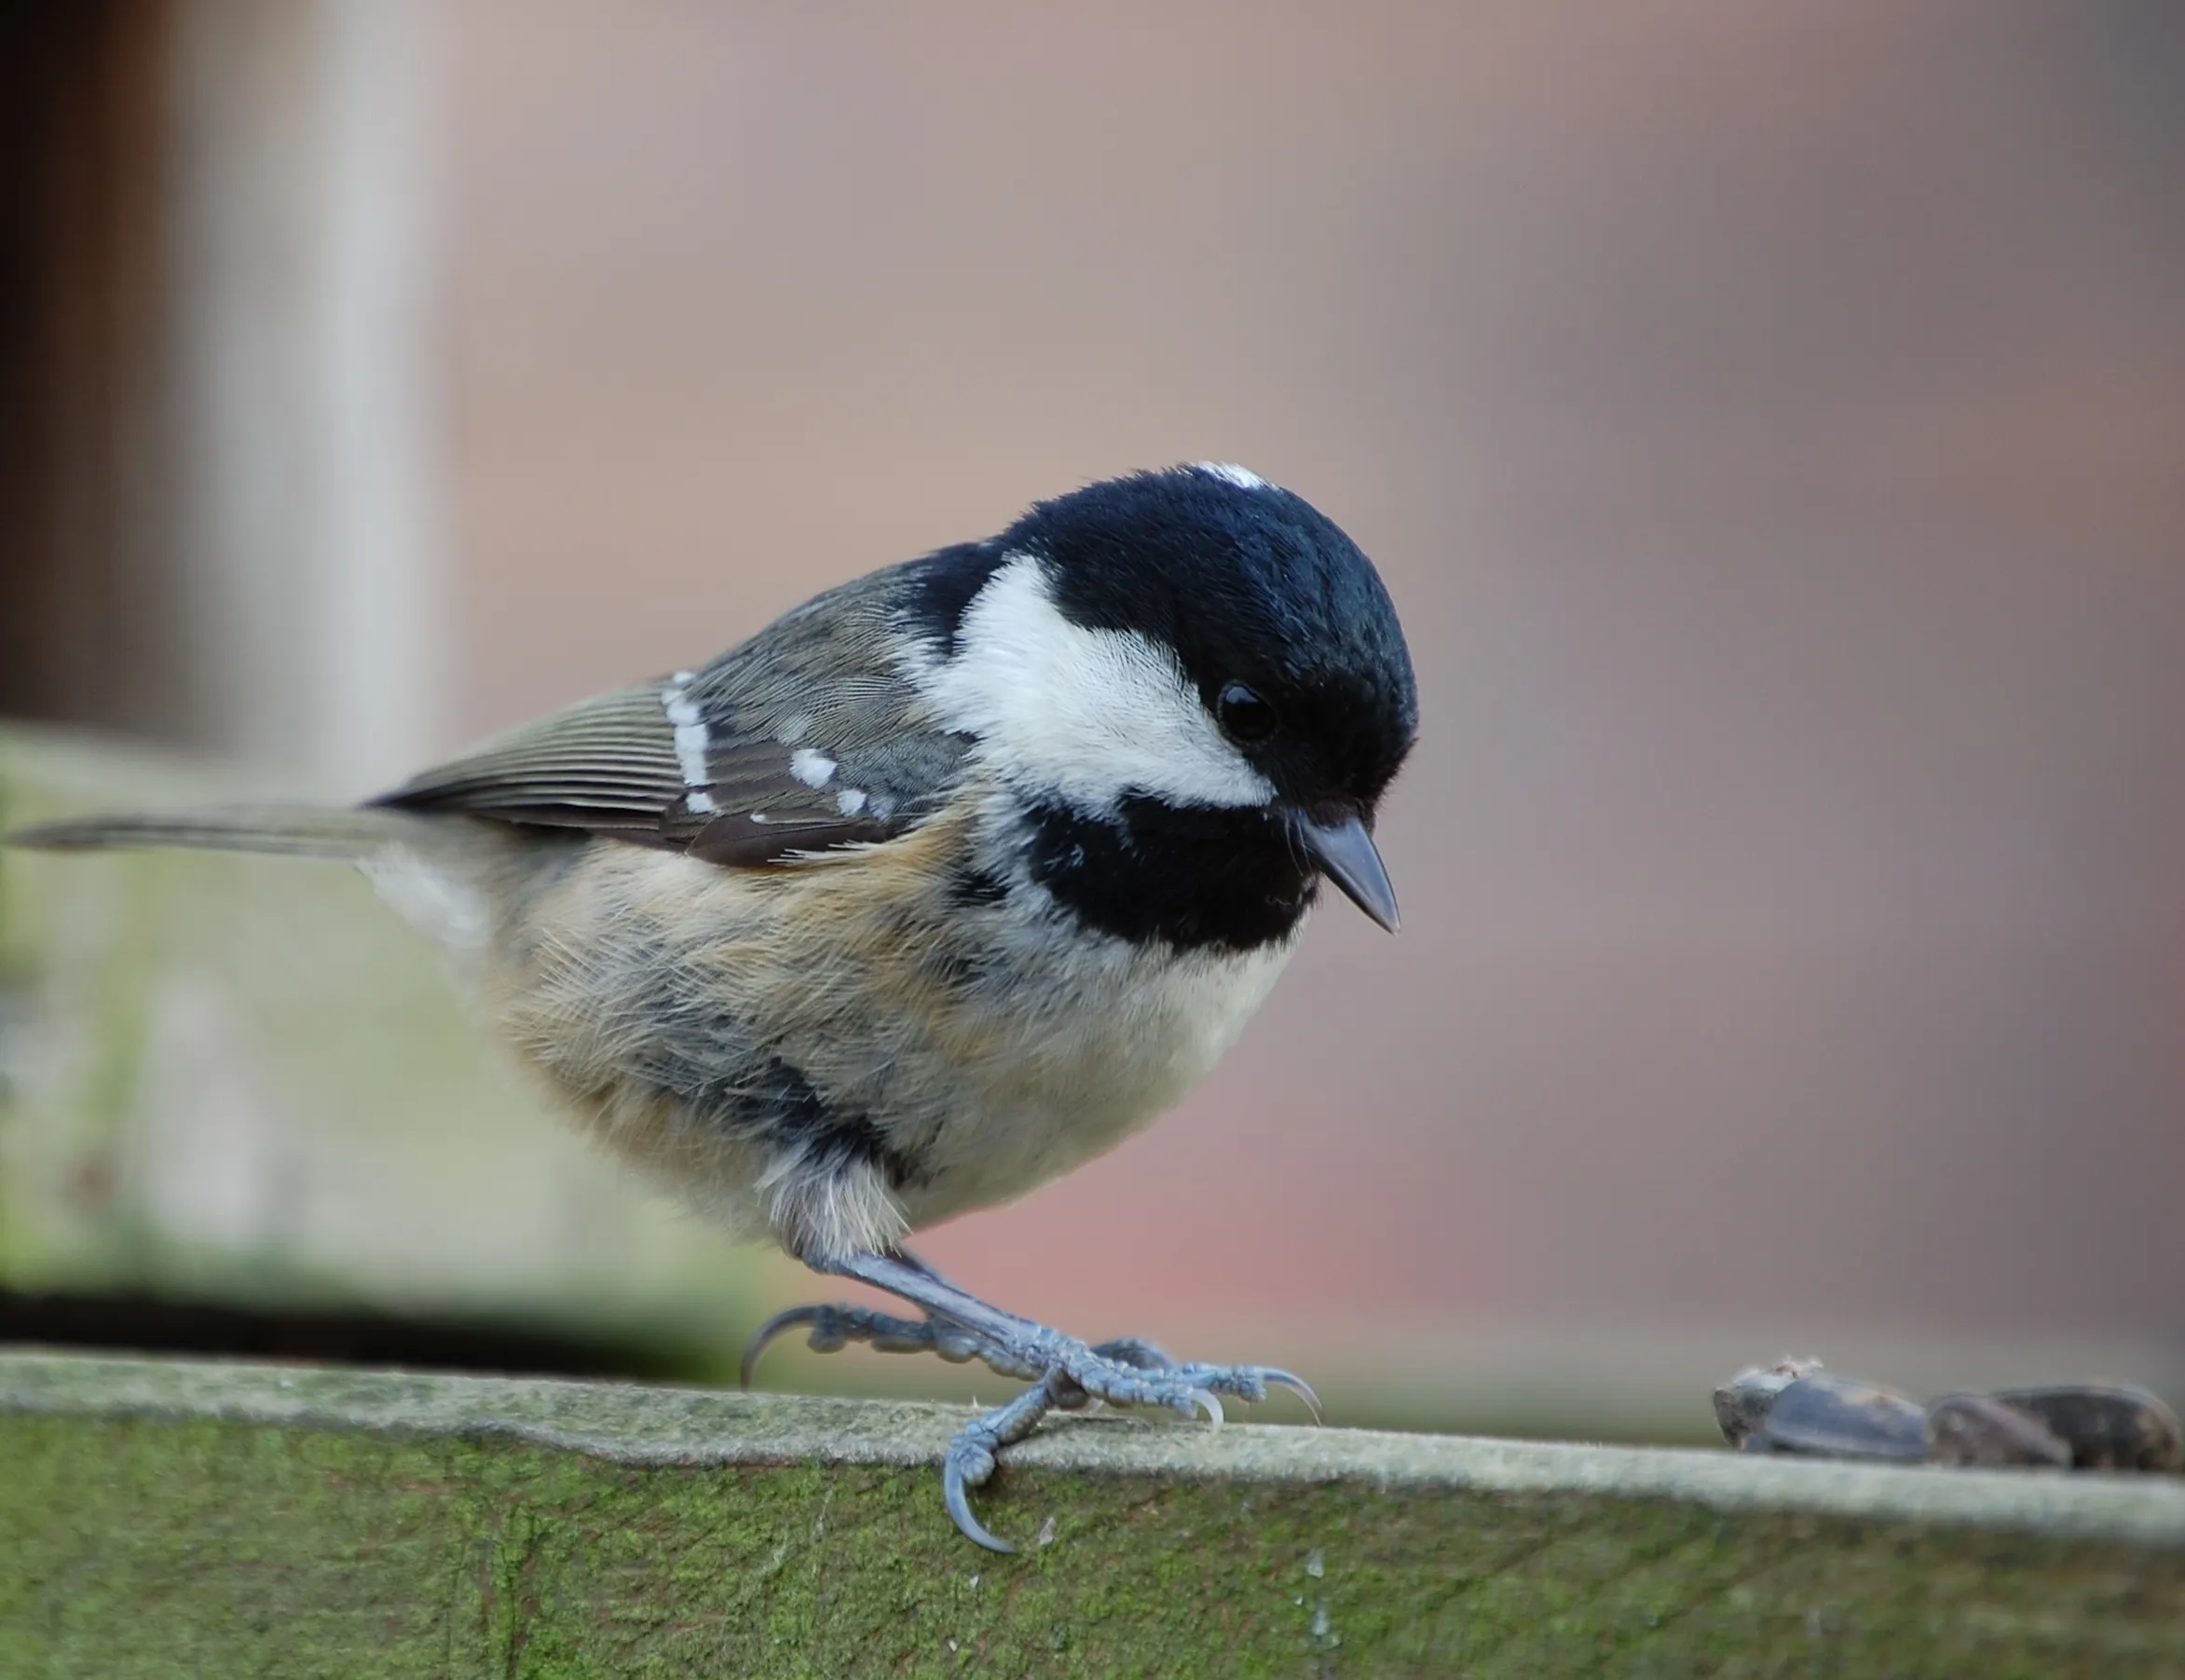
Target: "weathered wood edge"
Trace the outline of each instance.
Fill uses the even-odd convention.
[[[2166,1477],[1910,1468],[1813,1462],[1708,1453],[1233,1423],[1220,1429],[1099,1414],[1061,1421],[1012,1451],[1013,1463],[1103,1476],[1306,1483],[1354,1481],[1373,1486],[1679,1500],[1716,1510],[1770,1510],[2003,1529],[2146,1547],[2185,1548],[2185,1482]],[[957,1407],[562,1381],[0,1350],[0,1411],[100,1418],[213,1419],[280,1427],[446,1437],[502,1436],[628,1465],[935,1464],[966,1414]]]

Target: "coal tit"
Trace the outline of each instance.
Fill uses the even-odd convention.
[[[15,837],[45,847],[178,844],[349,858],[458,956],[500,1032],[606,1144],[744,1236],[770,1237],[819,1273],[863,1280],[911,1304],[915,1319],[840,1305],[795,1309],[759,1334],[804,1327],[822,1348],[854,1340],[980,1360],[1032,1386],[958,1436],[944,1469],[949,1511],[974,1540],[1007,1550],[972,1514],[966,1494],[1049,1409],[1098,1399],[1194,1412],[1297,1380],[1272,1369],[1181,1364],[1135,1341],[1091,1346],[987,1305],[906,1251],[909,1233],[1031,1191],[1140,1129],[1214,1066],[1289,962],[1322,877],[1390,931],[1398,910],[1370,828],[1417,730],[1413,672],[1392,604],[1371,563],[1339,528],[1299,497],[1237,467],[1210,463],[1121,477],[1036,505],[1001,535],[879,571],[816,597],[708,664],[601,696],[506,734],[353,811],[270,808],[79,819]]]

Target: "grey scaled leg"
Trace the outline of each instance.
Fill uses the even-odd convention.
[[[1016,1550],[986,1530],[970,1509],[968,1492],[991,1477],[999,1450],[1029,1435],[1050,1410],[1077,1408],[1095,1399],[1119,1405],[1163,1407],[1192,1417],[1203,1410],[1216,1425],[1222,1421],[1221,1394],[1254,1403],[1276,1386],[1299,1392],[1318,1420],[1321,1409],[1309,1386],[1291,1373],[1273,1368],[1177,1363],[1148,1343],[1127,1339],[1093,1345],[993,1307],[946,1280],[922,1263],[896,1256],[855,1254],[836,1261],[813,1263],[813,1269],[863,1282],[894,1295],[924,1312],[923,1320],[911,1320],[844,1305],[803,1307],[778,1316],[762,1329],[744,1357],[745,1381],[768,1340],[792,1327],[812,1325],[811,1345],[829,1352],[855,1340],[886,1351],[930,1351],[954,1360],[976,1358],[999,1373],[1031,1384],[1023,1395],[967,1426],[953,1441],[944,1467],[945,1495],[951,1516],[968,1538],[997,1552]]]

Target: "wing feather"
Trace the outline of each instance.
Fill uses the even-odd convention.
[[[922,821],[954,783],[969,740],[935,728],[914,686],[894,662],[896,603],[922,562],[853,582],[798,609],[703,669],[604,694],[510,731],[416,777],[373,804],[407,810],[457,812],[512,823],[573,828],[683,850],[708,861],[738,867],[774,863],[792,854],[883,840]]]

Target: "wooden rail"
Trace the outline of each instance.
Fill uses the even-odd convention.
[[[970,1548],[942,1514],[935,1462],[961,1413],[945,1407],[353,1370],[79,1357],[0,1351],[0,1673],[45,1675],[460,1676],[932,1674],[1168,1675],[1696,1673],[2097,1675],[2185,1673],[2185,1484],[2175,1479],[1867,1468],[1735,1455],[1236,1425],[1219,1430],[1110,1415],[1068,1420],[1014,1452],[980,1509],[1023,1554],[1001,1559]]]

